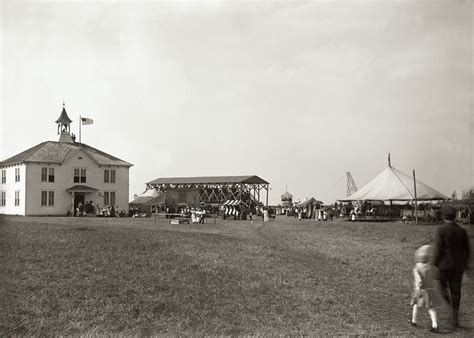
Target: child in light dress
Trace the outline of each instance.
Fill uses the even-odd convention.
[[[436,307],[442,305],[442,300],[435,285],[435,269],[429,262],[433,249],[431,245],[424,245],[415,251],[415,266],[413,270],[414,280],[414,288],[412,298],[410,303],[413,307],[412,312],[412,318],[410,323],[413,326],[417,327],[418,311],[421,307],[427,309],[432,323],[430,332],[439,333]]]

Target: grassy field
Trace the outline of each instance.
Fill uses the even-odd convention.
[[[191,225],[171,225],[162,220],[155,224],[149,219],[54,218],[0,217],[0,270],[2,287],[0,291],[0,335],[116,334],[137,335],[169,334],[192,335],[330,335],[362,334],[381,335],[426,335],[430,325],[427,312],[421,311],[421,328],[412,328],[407,323],[411,309],[409,304],[412,281],[411,269],[414,249],[432,240],[436,227],[389,223],[365,223],[298,221],[293,218],[281,217],[268,223],[218,220],[217,224]],[[474,335],[474,278],[465,275],[462,298],[460,323],[464,327],[457,332],[450,331],[447,306],[440,308],[441,330],[447,334]],[[474,226],[466,226],[473,242]]]

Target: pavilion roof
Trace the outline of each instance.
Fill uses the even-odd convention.
[[[218,176],[196,177],[175,177],[159,178],[149,182],[146,184],[153,185],[166,185],[170,184],[174,185],[185,184],[231,184],[235,183],[262,184],[268,184],[270,183],[255,175],[250,175],[248,176]]]

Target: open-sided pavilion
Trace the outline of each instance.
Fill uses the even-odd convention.
[[[155,189],[162,193],[168,193],[172,191],[178,192],[178,198],[179,202],[185,202],[191,199],[185,194],[195,194],[192,199],[195,203],[222,204],[229,200],[236,201],[248,207],[252,203],[260,203],[261,191],[266,192],[266,206],[268,206],[268,202],[269,182],[255,175],[249,176],[220,176],[198,177],[177,177],[159,178],[146,183],[148,189]]]

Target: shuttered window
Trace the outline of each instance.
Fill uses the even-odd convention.
[[[47,191],[41,191],[41,206],[46,206],[47,204]]]
[[[20,191],[15,191],[15,206],[19,206],[20,204]]]
[[[108,205],[115,206],[116,198],[116,194],[114,191],[108,192],[110,191],[104,191],[104,205]]]
[[[49,168],[49,172],[48,179],[49,182],[54,182],[55,180],[55,172],[54,168]]]
[[[48,205],[50,206],[54,206],[54,191],[49,191],[48,194]]]
[[[48,168],[44,167],[42,168],[41,169],[41,181],[46,183],[47,179]]]
[[[54,191],[41,191],[41,206],[54,206]]]
[[[77,183],[86,183],[86,168],[75,168],[74,171],[74,182]]]

